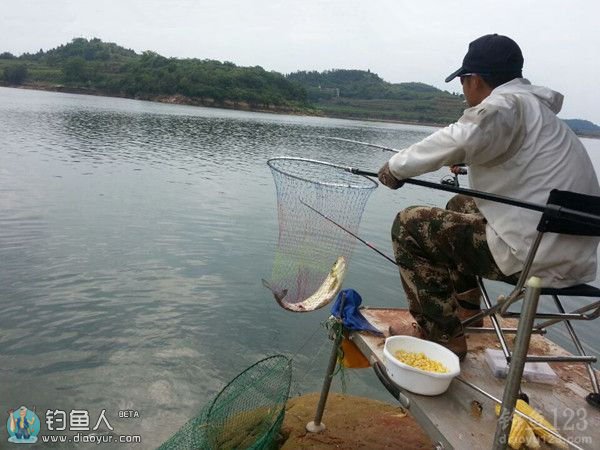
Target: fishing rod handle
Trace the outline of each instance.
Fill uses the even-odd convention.
[[[542,212],[546,210],[545,206],[527,202],[520,201],[510,198],[484,192],[466,188],[462,188],[428,181],[410,178],[400,180],[405,183],[421,186],[444,191],[456,193],[510,205],[532,210]],[[347,169],[352,173],[365,176],[374,177],[378,177],[378,173],[352,168]]]

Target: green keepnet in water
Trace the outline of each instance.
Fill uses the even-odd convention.
[[[207,449],[219,450],[236,449],[268,449],[273,448],[283,421],[291,383],[292,367],[290,359],[282,355],[274,355],[259,361],[245,370],[236,377],[210,402],[203,408],[199,414],[188,422],[173,436],[166,442],[160,446],[158,450],[184,450]]]

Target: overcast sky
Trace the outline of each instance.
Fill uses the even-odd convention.
[[[152,50],[169,57],[189,57],[230,61],[243,66],[260,65],[266,69],[287,73],[299,70],[323,70],[335,68],[369,69],[390,82],[420,81],[450,91],[461,91],[458,79],[446,85],[442,79],[459,67],[470,41],[484,34],[493,33],[505,34],[516,40],[522,48],[525,59],[524,75],[534,83],[550,87],[566,95],[561,118],[584,118],[600,125],[600,2],[596,0],[489,0],[412,0],[301,0],[93,0],[0,0],[0,50],[18,54],[51,49],[76,37],[97,37],[137,51]]]

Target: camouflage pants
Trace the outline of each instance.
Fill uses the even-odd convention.
[[[479,307],[480,293],[474,276],[479,275],[485,278],[515,283],[519,274],[508,276],[504,275],[497,266],[487,244],[486,237],[486,220],[478,210],[472,198],[458,194],[448,202],[446,209],[417,206],[409,207],[398,214],[392,226],[392,240],[396,260],[398,264],[402,283],[408,300],[411,314],[431,339],[442,340],[460,333],[462,327],[456,313],[459,301],[472,309]]]

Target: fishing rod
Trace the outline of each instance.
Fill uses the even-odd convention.
[[[545,212],[547,209],[546,205],[541,205],[533,203],[516,200],[511,198],[485,192],[467,188],[458,187],[451,184],[443,184],[412,178],[407,178],[400,181],[404,183],[416,185],[444,191],[456,193],[487,200],[510,205],[541,212]],[[378,178],[378,173],[374,172],[366,171],[360,169],[349,167],[337,166],[348,172],[359,175]]]
[[[590,221],[597,224],[600,223],[600,216],[598,215],[551,204],[545,205],[522,201],[507,197],[467,188],[462,188],[458,187],[453,184],[443,184],[410,178],[400,180],[405,183],[456,193],[522,208],[544,213],[552,217],[562,218],[576,223],[589,224]],[[370,177],[378,177],[378,173],[366,171],[350,167],[337,166],[345,170],[354,174]]]
[[[553,217],[563,218],[572,222],[588,224],[591,222],[597,224],[600,220],[600,215],[593,214],[551,204],[545,205],[522,201],[507,197],[467,188],[463,188],[453,185],[455,184],[438,183],[412,178],[401,179],[403,183],[411,184],[438,190],[455,193],[518,207],[530,210],[541,212]],[[345,171],[357,175],[378,178],[378,173],[332,163],[310,159],[297,157],[283,157],[270,160],[282,159],[315,163]]]
[[[392,151],[390,152],[398,153],[400,150],[390,147],[380,145],[361,141],[354,140],[343,138],[327,136],[316,136],[319,138],[338,141],[351,143],[363,145],[387,151]]]
[[[541,212],[550,212],[551,208],[543,205],[517,200],[511,198],[472,189],[458,187],[453,184],[444,184],[411,178],[407,178],[400,181],[406,183],[443,191],[450,192],[510,205]],[[311,162],[341,170],[357,175],[378,178],[378,173],[332,163],[305,158],[297,157],[281,157],[270,160],[285,159],[290,161]],[[578,217],[582,219],[597,221],[598,217],[593,215],[566,208],[562,207],[553,212],[557,215],[567,214],[574,218]]]
[[[332,219],[316,209],[310,205],[301,200],[299,202],[306,206],[319,215],[330,222],[344,231],[382,256],[392,263],[397,266],[397,262],[374,246],[360,237],[336,222]]]
[[[397,154],[400,150],[393,148],[371,143],[343,138],[327,136],[316,136],[319,138],[344,142],[347,142],[371,147],[393,152]],[[468,171],[464,168],[465,164],[463,163],[453,165],[460,168],[457,173],[455,171],[453,180],[447,180],[443,179],[441,184],[448,184],[453,185],[457,187],[459,186],[457,175],[466,175]]]

